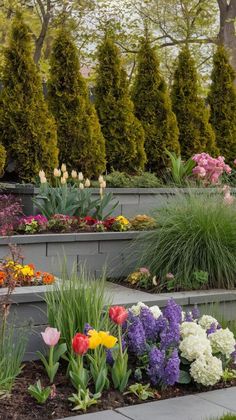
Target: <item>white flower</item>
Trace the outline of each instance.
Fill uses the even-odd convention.
[[[39,177],[41,178],[45,178],[46,176],[44,171],[42,170],[40,170],[39,173]]]
[[[212,354],[211,351],[211,346],[209,341],[205,335],[205,337],[200,335],[189,335],[183,339],[179,346],[179,348],[181,352],[181,356],[185,358],[189,361],[192,361],[202,356],[202,355],[209,356]]]
[[[61,170],[56,168],[55,167],[53,173],[55,177],[60,177],[61,175]]]
[[[184,322],[185,318],[186,312],[182,311],[181,314],[182,318],[182,322]]]
[[[147,308],[149,307],[142,302],[138,302],[135,306],[134,304],[130,309],[132,313],[136,316],[139,316],[140,314],[141,309],[143,308]]]
[[[102,181],[100,184],[100,188],[105,189],[106,187],[106,181]]]
[[[209,386],[214,385],[220,380],[223,374],[223,371],[222,364],[221,360],[216,357],[212,356],[208,356],[210,357],[200,357],[191,364],[190,373],[191,376],[193,377],[194,381],[205,386]]]
[[[77,171],[76,170],[72,170],[71,175],[71,176],[73,179],[77,178]]]
[[[83,181],[84,177],[82,172],[80,172],[79,171],[78,176],[79,181]]]
[[[209,315],[204,315],[198,320],[200,321],[198,321],[202,328],[205,328],[203,329],[208,330],[211,326],[213,323],[217,325],[216,326],[218,325],[218,321],[213,317]]]
[[[47,180],[45,176],[44,177],[40,177],[40,181],[42,185],[43,184],[47,183]]]
[[[66,179],[63,177],[61,177],[61,183],[62,185],[66,184]]]
[[[63,174],[63,178],[66,179],[68,179],[69,175],[67,171],[66,170]]]
[[[100,184],[104,181],[103,175],[99,175],[99,176],[98,180]]]
[[[85,185],[84,183],[85,187],[90,187],[90,183],[91,184],[89,179],[87,178],[85,181]]]
[[[155,305],[149,308],[150,310],[150,311],[155,319],[157,319],[162,315],[162,311],[160,309],[157,305]]]
[[[80,190],[84,189],[84,187],[83,183],[80,183],[79,185],[79,189],[82,189]]]
[[[61,170],[62,172],[66,172],[67,168],[66,170],[66,165],[63,163],[61,166]]]
[[[206,333],[204,329],[199,325],[193,322],[186,322],[188,321],[184,322],[180,325],[180,333],[182,338],[185,338],[191,335],[198,336],[206,337]]]
[[[227,328],[225,329],[220,329],[213,333],[209,335],[209,339],[212,347],[212,352],[215,353],[221,353],[226,356],[229,357],[231,353],[235,350],[235,341],[233,333]]]

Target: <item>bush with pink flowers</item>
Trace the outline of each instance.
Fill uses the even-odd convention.
[[[192,172],[198,179],[203,180],[206,185],[219,183],[221,177],[223,173],[230,174],[232,170],[230,166],[225,163],[225,159],[222,155],[216,158],[211,157],[208,153],[201,153],[193,156],[192,160],[196,162],[197,165],[193,168]]]

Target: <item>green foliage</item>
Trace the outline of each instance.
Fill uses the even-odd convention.
[[[229,62],[228,56],[223,46],[218,46],[217,50],[214,56],[213,62],[212,81],[208,98],[208,102],[211,109],[210,120],[215,132],[217,145],[228,163],[232,163],[236,156],[236,92],[234,84],[235,77],[235,73]]]
[[[49,353],[49,360],[47,361],[45,357],[41,352],[37,352],[38,355],[40,359],[44,366],[51,383],[52,384],[59,367],[59,360],[67,350],[67,347],[65,343],[62,343],[56,347],[56,349],[55,350],[54,346],[50,346]]]
[[[134,384],[129,386],[128,391],[124,394],[133,394],[137,396],[139,400],[144,401],[148,399],[149,398],[154,398],[154,391],[151,390],[149,382],[148,384],[144,385],[140,383],[136,383]]]
[[[109,169],[113,168],[120,171],[126,170],[132,173],[141,169],[142,170],[146,161],[146,157],[144,149],[144,133],[141,124],[134,115],[133,110],[133,104],[128,94],[127,77],[124,69],[123,69],[119,51],[113,40],[106,35],[99,49],[98,54],[99,64],[97,74],[96,87],[95,92],[96,106],[104,137],[106,141],[106,148],[108,165]]]
[[[98,398],[102,397],[100,393],[94,394],[92,395],[89,390],[90,389],[83,390],[81,387],[78,391],[78,394],[72,394],[72,397],[67,398],[76,405],[75,406],[73,409],[73,411],[77,410],[81,410],[84,412],[86,412],[89,407],[98,403]]]
[[[49,387],[42,387],[41,382],[39,379],[34,385],[30,385],[28,388],[29,394],[40,404],[44,404],[47,400],[49,397],[51,392],[51,388]]]
[[[0,146],[0,176],[2,176],[4,172],[4,169],[6,161],[6,151],[3,145],[1,143]]]
[[[50,326],[55,327],[61,332],[61,335],[66,343],[68,351],[71,352],[72,346],[72,339],[76,332],[83,332],[85,323],[88,323],[97,330],[111,331],[109,319],[107,313],[103,313],[105,302],[105,278],[104,276],[96,280],[86,272],[84,268],[80,266],[80,275],[76,274],[78,269],[74,268],[70,276],[63,270],[60,281],[55,283],[52,287],[52,291],[46,293],[45,299],[47,304],[48,318]],[[108,300],[106,295],[106,303],[109,304]]]
[[[207,152],[213,156],[217,154],[218,150],[215,143],[215,134],[209,122],[209,112],[203,100],[199,95],[198,90],[198,79],[194,61],[188,48],[184,47],[180,53],[177,62],[177,66],[174,74],[174,78],[172,90],[172,97],[173,109],[177,118],[179,130],[179,139],[182,157],[186,159],[191,157],[196,153],[203,152]]]
[[[185,163],[181,158],[181,156],[175,156],[177,155],[166,150],[166,152],[170,159],[171,163],[171,175],[174,182],[177,186],[182,186],[186,181],[188,177],[192,175],[192,171],[195,165],[196,165],[192,158],[188,159]]]
[[[159,228],[140,237],[140,241],[142,241],[142,250],[140,247],[138,266],[143,266],[147,267],[160,278],[165,278],[166,274],[170,272],[174,274],[176,287],[192,288],[192,273],[197,272],[204,271],[208,273],[208,281],[207,286],[211,288],[232,288],[235,286],[236,270],[236,216],[235,205],[229,206],[225,205],[221,195],[190,194],[184,196],[181,194],[159,210],[156,218]]]
[[[165,148],[179,154],[180,150],[178,139],[179,132],[175,115],[174,115],[168,90],[165,82],[160,72],[158,59],[154,50],[151,46],[149,37],[147,36],[142,40],[138,58],[137,73],[134,82],[132,97],[134,103],[135,115],[142,123],[145,134],[145,149],[147,156],[147,165],[148,169],[154,172],[158,172],[164,168],[168,162],[165,152]]]
[[[50,115],[43,97],[42,84],[37,67],[33,62],[32,53],[31,35],[29,29],[24,23],[20,14],[17,15],[13,22],[10,36],[9,45],[5,50],[5,61],[2,74],[3,90],[1,94],[0,133],[0,140],[7,150],[8,160],[14,161],[15,171],[22,180],[31,182],[43,166],[48,174],[57,164],[58,149],[57,151],[56,129],[54,120]]]
[[[48,97],[49,107],[56,120],[58,133],[59,159],[60,163],[66,163],[69,169],[80,168],[85,175],[89,177],[96,177],[105,170],[106,166],[105,153],[105,141],[102,134],[98,118],[94,107],[89,99],[86,84],[80,72],[80,67],[77,48],[72,37],[68,31],[61,29],[58,34],[54,42],[50,63],[50,75],[48,83]]]
[[[157,178],[155,174],[148,172],[142,172],[137,175],[135,175],[131,176],[124,172],[114,171],[111,172],[111,173],[106,176],[106,182],[108,187],[115,188],[156,188],[161,186],[162,185],[161,180]]]

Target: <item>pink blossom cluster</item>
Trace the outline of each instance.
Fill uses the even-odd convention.
[[[35,221],[36,222],[41,226],[46,225],[48,221],[46,217],[42,215],[38,214],[39,215],[33,216],[22,217],[19,222],[19,224],[30,224]]]
[[[225,159],[222,155],[216,158],[211,157],[209,154],[205,153],[201,153],[199,154],[194,155],[192,159],[196,162],[197,166],[193,168],[193,174],[197,176],[197,177],[206,181],[209,183],[214,184],[218,183],[220,177],[225,171],[227,174],[231,173],[232,168],[228,165],[224,163]]]

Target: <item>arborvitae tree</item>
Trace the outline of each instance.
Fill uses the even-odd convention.
[[[6,160],[6,151],[3,145],[0,142],[0,178],[3,175],[4,171],[5,164]]]
[[[119,51],[112,39],[106,35],[99,49],[98,55],[99,61],[95,93],[95,102],[104,137],[106,141],[106,145],[108,168],[132,173],[143,168],[146,161],[146,155],[144,149],[144,132],[141,124],[134,115],[134,107],[128,93],[127,76],[122,64]]]
[[[86,84],[80,72],[80,67],[77,48],[70,33],[64,29],[60,29],[59,33],[54,41],[50,64],[51,64],[48,85],[48,97],[49,107],[55,119],[57,124],[59,155],[59,161],[66,164],[69,169],[78,169],[84,172],[87,176],[92,177],[97,176],[104,171],[106,167],[105,152],[105,141],[101,129],[94,105],[90,101]]]
[[[235,73],[229,62],[227,53],[223,46],[218,46],[217,50],[214,56],[213,62],[212,81],[208,98],[208,102],[211,108],[210,121],[214,129],[216,136],[216,143],[219,148],[221,153],[225,158],[227,162],[232,163],[236,156],[236,91],[234,85]]]
[[[53,169],[57,164],[58,153],[55,121],[49,113],[46,102],[44,100],[41,79],[36,66],[33,60],[33,54],[30,30],[24,22],[20,14],[17,14],[13,22],[8,46],[5,50],[5,61],[2,75],[3,89],[1,96],[0,127],[0,140],[6,148],[8,157],[8,162],[12,162],[16,172],[21,179],[25,181],[32,181],[41,168],[48,174],[51,173]]]
[[[214,131],[209,121],[209,110],[205,104],[203,99],[199,96],[198,89],[198,79],[194,61],[188,48],[184,47],[179,55],[176,69],[174,74],[174,78],[172,92],[172,98],[173,110],[176,114],[179,130],[179,139],[181,150],[181,155],[185,158],[190,158],[193,154],[205,151],[215,156],[218,152],[215,141],[215,136]]]
[[[165,149],[180,154],[180,148],[178,138],[179,134],[176,117],[172,110],[172,106],[171,101],[166,84],[160,72],[158,59],[154,50],[151,46],[149,37],[147,36],[142,40],[138,58],[138,62],[137,71],[132,91],[132,98],[134,103],[135,115],[142,123],[145,133],[145,149],[147,156],[147,166],[152,172],[157,172],[167,165],[167,157]]]

